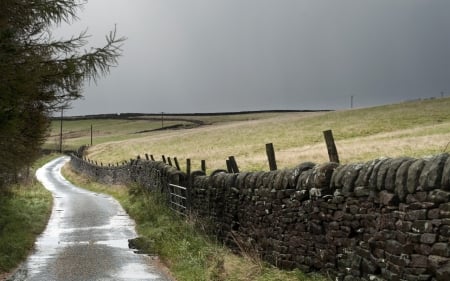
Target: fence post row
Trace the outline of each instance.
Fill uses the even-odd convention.
[[[186,161],[186,174],[187,176],[186,187],[180,186],[178,180],[176,184],[165,182],[168,187],[170,208],[174,211],[182,215],[186,215],[189,209],[191,193],[190,187],[192,186],[191,169],[191,159],[187,158]],[[331,129],[323,132],[330,161],[333,162],[339,163],[339,158]],[[266,143],[266,152],[268,159],[270,171],[274,171],[277,170],[277,166],[274,147],[273,143]],[[229,173],[239,173],[239,168],[234,156],[229,156],[226,162],[227,169]],[[171,157],[166,157],[162,154],[162,161],[166,164],[173,166]],[[206,160],[201,160],[201,171],[206,174]],[[137,155],[136,159],[130,159],[130,165],[137,163],[141,159],[141,155]],[[177,170],[181,171],[179,163],[176,157],[173,158]],[[145,159],[155,161],[153,155],[145,154]],[[93,164],[98,165],[97,161],[92,160],[85,157],[85,161]],[[128,164],[128,161],[124,161],[123,165]],[[108,164],[108,168],[115,165]],[[103,166],[102,161],[99,165]],[[119,166],[118,161],[116,166]]]

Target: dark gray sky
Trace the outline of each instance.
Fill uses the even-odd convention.
[[[118,32],[128,38],[123,47],[124,52],[116,69],[96,84],[86,84],[83,100],[74,102],[68,114],[75,115],[102,113],[137,112],[149,113],[166,112],[208,112],[277,109],[337,109],[350,107],[350,96],[354,96],[354,106],[359,107],[398,102],[418,98],[437,97],[450,94],[450,0],[89,0],[83,11],[79,13],[80,20],[69,27],[62,27],[55,35],[67,37],[87,28],[93,45],[102,45],[106,34],[117,24]]]

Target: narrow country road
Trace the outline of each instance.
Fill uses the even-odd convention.
[[[47,281],[128,280],[171,280],[153,264],[150,257],[136,254],[128,248],[128,239],[136,237],[134,223],[114,199],[106,195],[90,192],[73,185],[63,178],[60,172],[62,166],[68,161],[70,157],[62,157],[50,162],[38,170],[36,174],[39,181],[53,193],[54,203],[51,217],[46,229],[36,242],[36,250],[27,260],[14,280]]]

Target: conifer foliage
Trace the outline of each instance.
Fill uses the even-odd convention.
[[[124,38],[118,37],[115,28],[106,37],[106,42],[103,47],[86,49],[88,36],[85,31],[66,39],[54,39],[50,30],[59,24],[76,20],[76,14],[86,2],[78,0],[0,0],[0,187],[5,186],[17,177],[16,175],[36,159],[46,135],[51,114],[57,110],[82,96],[83,83],[87,81],[95,81],[99,78],[109,73],[110,68],[116,65],[121,54],[121,48]]]

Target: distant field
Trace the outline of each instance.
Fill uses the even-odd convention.
[[[63,120],[63,149],[75,149],[81,146],[81,145],[90,144],[91,138],[91,126],[92,124],[93,138],[93,143],[96,144],[113,141],[130,139],[143,136],[137,132],[139,132],[158,129],[161,128],[161,121],[133,120],[109,119],[90,119],[86,120]],[[58,149],[60,140],[60,121],[53,121],[51,127],[51,131],[47,141],[45,144],[45,148],[54,149]],[[182,122],[166,121],[163,126],[172,126],[177,124],[184,125],[191,124],[188,122]]]
[[[93,134],[93,143],[97,144],[114,141],[131,139],[146,136],[148,132],[161,130],[162,128],[169,129],[173,127],[177,129],[190,128],[201,125],[208,125],[238,121],[243,121],[263,119],[277,116],[281,113],[275,113],[266,112],[262,113],[231,114],[219,115],[201,115],[197,116],[191,115],[164,115],[163,117],[155,115],[143,115],[127,117],[115,116],[111,119],[104,116],[89,119],[79,118],[65,118],[63,121],[63,149],[70,150],[76,149],[82,145],[90,144],[91,140],[91,125]],[[52,149],[59,149],[61,127],[60,120],[57,117],[51,124],[48,140],[45,142],[45,148]]]
[[[195,169],[200,168],[200,160],[206,160],[208,171],[225,167],[225,160],[231,155],[235,156],[241,170],[251,171],[268,169],[265,151],[265,143],[274,143],[279,168],[292,167],[304,161],[320,163],[328,160],[322,132],[328,129],[333,130],[340,159],[342,163],[366,161],[383,156],[395,157],[400,156],[420,157],[445,151],[450,153],[450,98],[417,101],[369,108],[330,112],[309,112],[269,113],[234,115],[195,116],[175,117],[184,121],[170,119],[167,115],[164,127],[177,125],[181,128],[185,127],[190,129],[162,130],[150,131],[161,127],[161,120],[156,119],[140,120],[89,120],[67,121],[63,122],[64,148],[74,148],[90,142],[90,124],[94,129],[94,146],[89,149],[87,157],[105,163],[115,163],[149,153],[160,159],[161,155],[176,157],[183,164],[187,158],[191,159]],[[59,140],[59,122],[54,122],[47,147],[55,147]],[[192,128],[189,119],[200,120],[207,125]],[[134,134],[139,131],[149,131],[145,133]]]

